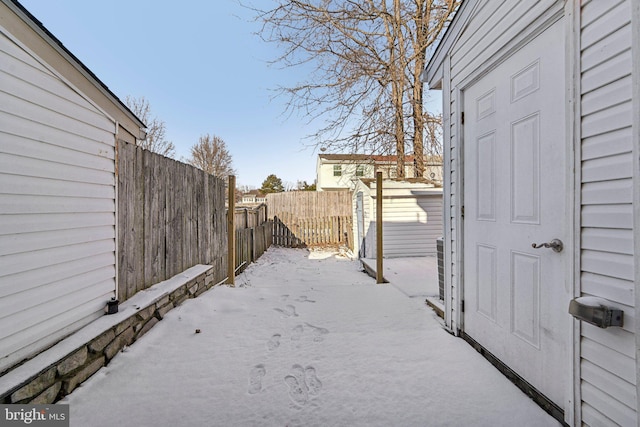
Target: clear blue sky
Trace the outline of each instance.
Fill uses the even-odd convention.
[[[238,184],[259,188],[268,174],[275,174],[286,183],[294,184],[299,180],[314,182],[317,151],[306,147],[305,136],[312,133],[320,124],[308,125],[302,116],[283,116],[285,99],[273,99],[277,85],[291,85],[306,79],[304,70],[281,69],[267,64],[277,53],[275,46],[267,44],[254,34],[259,28],[252,20],[252,14],[233,0],[186,0],[175,2],[152,0],[19,0],[25,7],[104,83],[122,100],[128,95],[148,98],[154,115],[166,122],[167,138],[175,144],[177,159],[189,157],[189,149],[204,133],[215,134],[225,140],[232,156]]]

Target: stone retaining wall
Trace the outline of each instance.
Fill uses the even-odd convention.
[[[215,285],[214,270],[212,266],[207,271],[192,278],[168,293],[160,296],[145,307],[139,307],[136,313],[119,322],[97,336],[91,338],[83,345],[63,355],[57,362],[34,374],[29,380],[0,395],[0,402],[7,404],[47,404],[54,403],[73,391],[76,387],[108,363],[124,347],[132,344],[147,332],[171,310],[190,298],[197,297]],[[49,351],[55,351],[55,345]]]

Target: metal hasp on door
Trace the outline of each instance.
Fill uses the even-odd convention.
[[[580,297],[571,301],[569,307],[569,314],[578,319],[602,328],[606,328],[614,326],[623,327],[624,312],[619,309],[607,306],[605,301],[600,301],[599,299],[591,297]]]

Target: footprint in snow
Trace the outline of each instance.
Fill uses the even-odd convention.
[[[291,305],[287,305],[285,309],[275,308],[273,309],[276,311],[282,314],[284,318],[293,317],[298,317],[298,315],[296,312],[295,306]]]
[[[301,302],[315,303],[317,301],[308,299],[308,297],[304,295],[303,295],[296,299],[296,301]]]
[[[300,365],[296,364],[291,367],[291,373],[284,378],[285,382],[289,387],[289,396],[294,403],[300,406],[304,406],[308,401],[311,396],[317,396],[322,388],[322,382],[318,379],[315,368],[312,366],[308,366],[304,368]]]
[[[323,342],[325,335],[329,334],[329,330],[325,328],[315,326],[308,323],[305,323],[308,328],[311,328],[311,332],[312,338],[314,342]],[[298,341],[302,338],[305,328],[303,324],[298,324],[292,329],[291,334],[291,341]]]
[[[279,334],[274,334],[271,338],[267,343],[267,347],[269,351],[272,351],[276,349],[280,346],[280,341],[281,335]]]
[[[309,390],[305,382],[304,369],[298,364],[292,366],[291,374],[284,377],[284,381],[289,387],[289,395],[292,401],[297,405],[304,406],[308,402],[309,396]]]
[[[321,342],[324,340],[324,336],[328,334],[329,330],[325,328],[319,327],[314,326],[308,323],[305,324],[309,327],[312,328],[313,340],[313,341],[317,342]]]
[[[311,366],[307,366],[304,371],[305,375],[305,381],[308,388],[308,393],[313,396],[318,395],[322,387],[322,383],[317,377],[316,373],[315,368]]]
[[[249,377],[249,381],[248,394],[254,394],[259,393],[262,389],[262,380],[266,373],[265,367],[262,363],[258,365],[254,366],[250,372]]]

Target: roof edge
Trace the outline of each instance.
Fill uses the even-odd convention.
[[[422,80],[428,84],[430,89],[437,89],[441,88],[441,82],[444,77],[444,60],[449,51],[451,46],[458,38],[466,26],[470,16],[476,8],[479,0],[462,0],[451,22],[445,31],[428,63],[422,73]]]
[[[80,72],[86,78],[91,82],[109,99],[125,113],[134,122],[141,128],[147,128],[146,124],[141,120],[109,89],[107,85],[103,82],[81,61],[56,37],[32,14],[17,0],[0,0],[37,33],[51,46]]]

